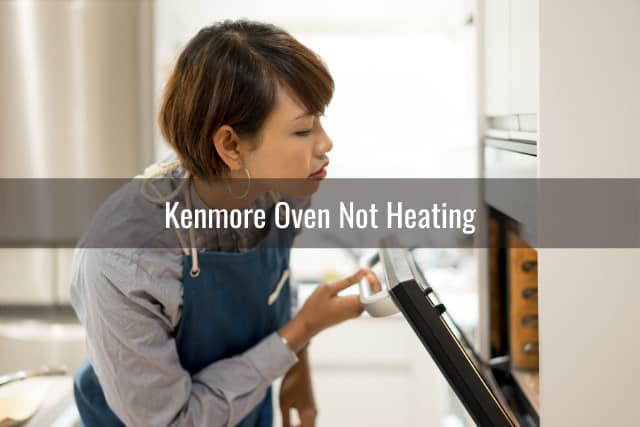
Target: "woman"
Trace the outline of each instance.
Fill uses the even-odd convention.
[[[162,180],[135,180],[114,194],[100,209],[86,239],[97,241],[119,235],[135,236],[136,245],[109,249],[77,249],[72,268],[72,304],[87,331],[88,362],[76,373],[74,394],[84,426],[144,425],[161,426],[272,426],[271,382],[286,373],[281,387],[280,404],[285,426],[289,426],[289,408],[297,408],[304,426],[313,426],[316,412],[305,348],[311,337],[328,327],[359,315],[362,309],[357,296],[339,297],[338,292],[371,273],[362,269],[344,280],[319,286],[298,313],[291,317],[291,296],[288,281],[289,249],[296,232],[273,227],[232,230],[174,230],[175,234],[164,233],[163,201],[179,200],[185,208],[239,209],[272,207],[278,195],[255,178],[296,178],[314,191],[324,177],[332,144],[318,120],[333,93],[333,80],[319,58],[284,31],[271,25],[245,21],[227,21],[202,29],[185,47],[167,84],[160,114],[161,130],[178,158],[153,168],[146,174]],[[289,203],[299,203],[300,198],[290,198]]]

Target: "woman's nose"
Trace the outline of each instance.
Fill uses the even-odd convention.
[[[332,141],[325,132],[322,132],[322,137],[321,137],[316,145],[316,153],[313,153],[316,155],[320,157],[332,150],[333,146],[333,142]]]

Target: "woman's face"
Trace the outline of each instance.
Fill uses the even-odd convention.
[[[246,151],[243,155],[245,166],[250,172],[252,178],[288,178],[320,181],[326,174],[326,167],[329,161],[327,155],[332,148],[333,144],[322,127],[319,116],[309,114],[286,89],[279,87],[275,107],[265,121],[259,135],[259,141],[255,149]]]

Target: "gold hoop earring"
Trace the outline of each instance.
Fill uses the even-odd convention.
[[[247,177],[247,187],[244,192],[240,195],[237,195],[233,193],[228,182],[229,181],[225,181],[225,185],[228,193],[233,197],[236,199],[244,199],[249,193],[251,185],[251,177],[249,172],[247,168],[245,166],[244,170]]]

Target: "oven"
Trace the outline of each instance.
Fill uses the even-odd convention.
[[[387,242],[388,247],[379,249],[376,255],[363,260],[362,264],[376,267],[382,283],[382,290],[374,293],[364,279],[360,284],[362,301],[371,316],[384,316],[400,311],[459,399],[477,425],[490,427],[539,426],[539,418],[536,408],[532,405],[513,368],[515,361],[506,349],[495,349],[496,356],[487,360],[477,353],[470,338],[458,326],[454,317],[447,311],[446,302],[439,298],[437,291],[433,289],[423,271],[415,261],[411,250],[395,247]],[[517,364],[531,363],[521,371],[526,372],[534,363],[533,351],[527,341],[527,350]],[[504,324],[501,319],[495,326],[496,336]],[[507,336],[498,338],[498,342],[509,341]]]
[[[448,310],[446,296],[439,298],[440,286],[431,286],[429,272],[418,260],[416,254],[429,249],[412,250],[404,248],[392,239],[383,242],[380,249],[360,260],[362,266],[372,267],[381,280],[382,289],[375,293],[365,279],[360,284],[360,299],[371,316],[386,316],[400,311],[424,347],[427,355],[431,357],[473,421],[481,427],[512,426],[531,427],[540,425],[539,382],[538,298],[537,253],[535,247],[536,225],[536,144],[530,141],[509,141],[490,138],[484,143],[485,177],[483,189],[488,233],[488,240],[480,260],[484,266],[477,278],[485,283],[478,287],[479,322],[477,328],[478,336],[473,336],[456,321],[464,316],[457,310]]]

